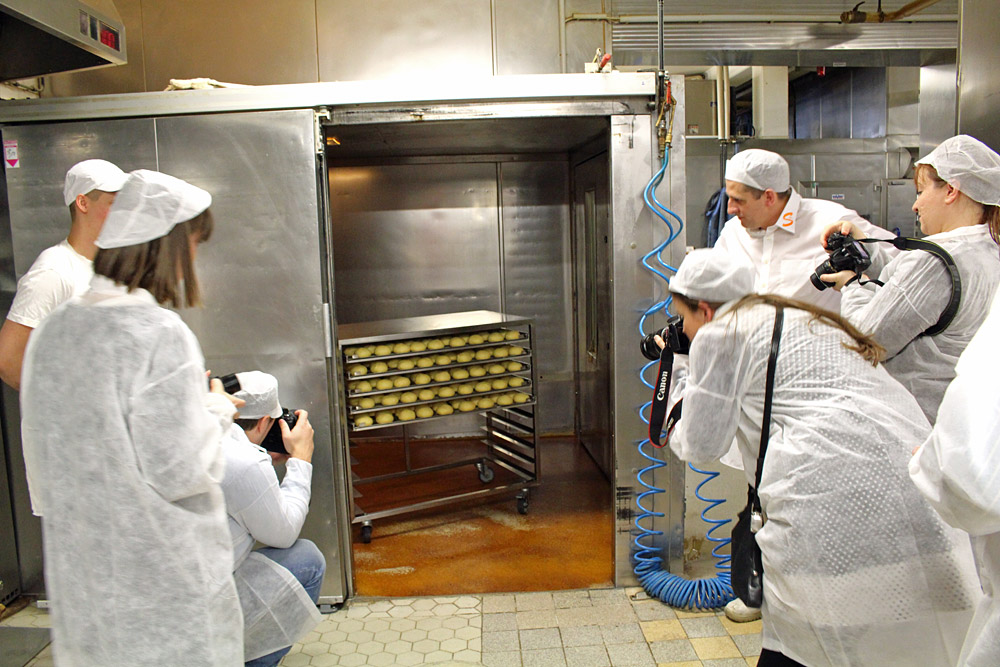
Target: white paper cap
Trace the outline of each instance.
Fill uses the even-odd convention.
[[[64,183],[64,202],[67,207],[73,203],[78,195],[86,194],[94,190],[109,192],[117,192],[121,189],[127,178],[127,174],[118,167],[110,162],[99,159],[87,159],[76,164],[68,170]]]
[[[985,205],[1000,205],[1000,156],[980,141],[968,135],[958,135],[947,139],[916,164],[927,164],[936,170],[939,177],[975,201]]]
[[[741,298],[753,292],[754,280],[754,268],[748,263],[740,262],[729,253],[721,250],[709,248],[692,250],[684,259],[677,273],[669,280],[669,290],[673,293],[682,295],[691,299],[713,303],[723,303]]]
[[[281,416],[282,412],[278,396],[278,383],[276,378],[269,374],[258,371],[248,371],[235,374],[240,383],[241,389],[233,395],[243,400],[247,403],[238,409],[240,419],[258,419],[262,417],[269,416],[276,419]]]
[[[212,197],[207,191],[177,178],[155,171],[138,170],[131,172],[112,205],[96,243],[99,248],[114,248],[140,244],[165,236],[178,224],[196,217],[211,205]]]
[[[782,193],[788,191],[790,187],[789,167],[787,161],[781,156],[776,153],[760,149],[747,149],[737,153],[726,162],[725,180],[733,181],[761,190],[771,189],[778,193]]]

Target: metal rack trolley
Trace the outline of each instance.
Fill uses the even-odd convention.
[[[538,482],[540,472],[535,427],[537,376],[534,360],[533,320],[490,311],[465,312],[340,325],[339,330],[339,358],[344,376],[344,421],[348,446],[357,446],[351,435],[402,424],[406,470],[362,479],[353,469],[350,476],[352,523],[361,525],[362,542],[371,542],[372,521],[471,498],[486,497],[516,490],[517,510],[526,515],[529,505],[529,488]],[[367,513],[358,501],[363,496],[356,487],[373,482],[465,466],[474,466],[483,485],[494,481],[494,465],[512,472],[518,478],[507,484],[434,498],[426,501]],[[480,414],[485,452],[482,456],[417,468],[411,467],[408,425],[462,414]]]

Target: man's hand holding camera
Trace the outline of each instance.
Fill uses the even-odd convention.
[[[862,272],[870,266],[871,260],[866,250],[858,241],[867,237],[850,221],[839,221],[826,229],[821,236],[821,242],[830,254],[829,258],[819,266],[811,277],[812,284],[820,291],[832,286],[838,292],[848,283],[858,278],[869,279]]]
[[[269,452],[274,462],[285,461],[289,458],[297,458],[311,463],[311,459],[314,449],[314,430],[308,419],[308,414],[306,410],[295,410],[297,420],[294,427],[290,428],[285,420],[279,419],[279,427],[281,431],[283,444],[288,454]]]

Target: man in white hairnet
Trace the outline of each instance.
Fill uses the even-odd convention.
[[[241,388],[233,396],[246,402],[223,444],[227,468],[222,484],[233,542],[235,578],[244,616],[245,664],[257,667],[277,665],[293,644],[321,620],[316,605],[326,566],[324,556],[313,542],[298,537],[307,515],[311,494],[313,430],[305,410],[297,411],[297,420],[293,429],[282,419],[276,377],[259,371],[236,373]],[[287,454],[269,452],[260,445],[277,422]],[[286,462],[286,474],[280,484],[271,460]],[[253,551],[255,541],[262,543],[264,548]]]
[[[88,289],[93,275],[92,261],[97,250],[95,243],[116,194],[122,188],[127,176],[116,165],[101,159],[89,159],[75,164],[66,174],[63,191],[65,205],[69,207],[71,222],[68,237],[58,244],[43,251],[19,281],[16,294],[0,332],[0,379],[14,389],[19,389],[24,351],[31,333],[56,306]]]
[[[817,290],[810,282],[810,275],[828,256],[820,238],[826,228],[840,221],[849,221],[867,236],[878,238],[892,238],[893,234],[870,223],[854,211],[834,202],[802,197],[791,188],[788,162],[777,153],[760,149],[748,149],[736,153],[726,164],[725,187],[729,202],[727,212],[732,216],[725,225],[714,247],[744,258],[755,268],[754,292],[771,293],[808,302],[839,313],[840,295],[831,290]]]

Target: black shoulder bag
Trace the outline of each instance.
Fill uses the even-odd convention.
[[[763,526],[763,514],[757,490],[760,484],[764,460],[768,443],[775,369],[783,323],[783,307],[777,306],[766,374],[766,390],[759,451],[754,486],[748,485],[748,501],[746,506],[739,514],[731,535],[731,582],[734,593],[749,607],[760,607],[763,599],[762,577],[763,571],[761,552],[757,544],[755,533]]]

